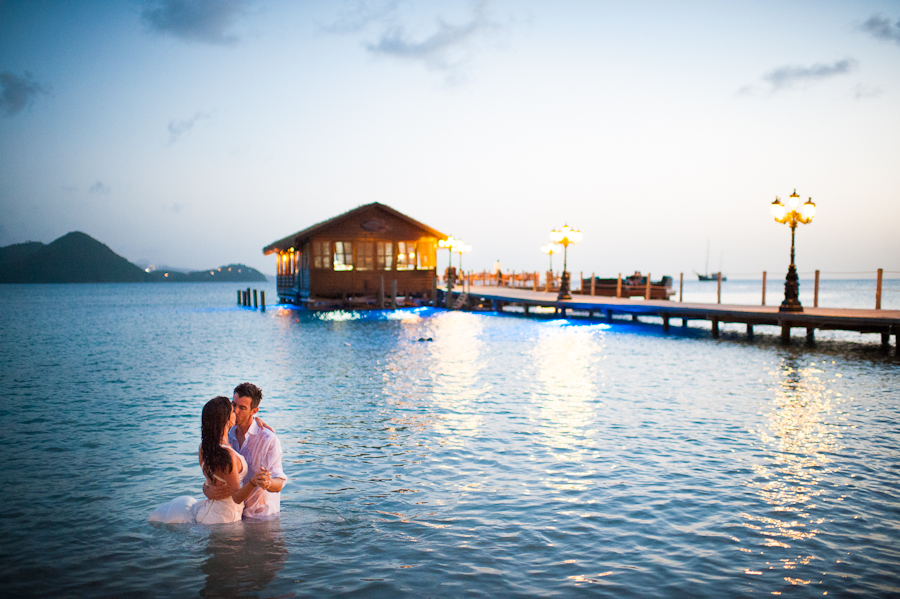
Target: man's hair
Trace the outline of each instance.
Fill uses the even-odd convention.
[[[262,390],[254,384],[248,382],[244,382],[235,387],[234,392],[238,397],[249,397],[251,400],[251,409],[256,409],[258,407],[263,395]]]

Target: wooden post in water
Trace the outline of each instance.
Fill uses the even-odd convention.
[[[438,278],[433,276],[432,297],[432,307],[437,307],[438,301]],[[381,277],[380,300],[380,304],[383,305],[383,296],[384,292],[383,281],[383,277]]]
[[[529,305],[526,303],[527,304],[523,304],[524,314],[526,318],[529,317]]]
[[[646,280],[645,293],[645,300],[649,300],[651,295],[651,273],[648,273],[647,276]]]
[[[669,316],[665,314],[662,315],[663,321],[663,326],[664,332],[668,332],[669,330]]]
[[[237,305],[241,305],[242,296],[241,294],[241,290],[237,290]]]
[[[384,276],[379,276],[379,287],[377,307],[379,309],[384,309],[385,305],[385,287]],[[435,276],[435,281],[437,278]]]
[[[621,273],[618,273],[617,286],[616,294],[616,298],[621,298],[622,284],[622,277]]]
[[[819,286],[820,278],[820,271],[816,269],[815,273],[814,292],[814,303],[813,307],[818,307]]]
[[[596,286],[596,280],[595,273],[591,272],[591,296],[595,296]]]
[[[767,272],[763,270],[762,277],[762,301],[761,305],[766,306],[766,292]]]
[[[683,273],[684,272],[680,273],[679,282],[679,302],[683,302]]]
[[[790,323],[784,322],[781,326],[782,329],[781,334],[781,340],[782,344],[788,344],[790,341]]]
[[[879,268],[877,271],[876,297],[876,303],[875,310],[881,310],[882,287],[883,273],[883,269]]]
[[[391,309],[397,309],[397,280],[392,278],[391,283]]]
[[[253,306],[254,308],[258,308],[258,290],[254,289],[253,292]]]
[[[717,284],[717,304],[721,304],[721,293],[722,279],[722,275],[721,270],[718,274],[717,279],[718,283]]]
[[[265,311],[266,307],[265,296],[265,291],[261,289],[260,294],[260,305],[261,311]]]
[[[248,287],[246,290],[246,304],[244,304],[248,307],[250,307],[251,303],[251,289]]]
[[[712,330],[712,337],[715,339],[719,338],[719,322],[718,318],[711,318]]]

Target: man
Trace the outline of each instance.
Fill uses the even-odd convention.
[[[280,514],[280,493],[287,479],[282,467],[282,448],[273,430],[260,426],[256,417],[263,392],[256,386],[248,382],[243,382],[234,389],[232,404],[235,415],[235,425],[229,432],[229,444],[247,460],[248,472],[245,481],[249,480],[254,489],[244,502],[243,518],[270,518]],[[206,482],[203,488],[204,494],[211,499],[224,499],[231,496],[223,484],[210,485]]]

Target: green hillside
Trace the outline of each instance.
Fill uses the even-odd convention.
[[[84,233],[75,231],[69,233],[46,245],[41,244],[37,247],[33,245],[23,249],[18,247],[29,244],[18,244],[0,249],[1,255],[11,255],[19,258],[8,262],[0,262],[0,283],[90,283],[113,282],[144,282],[149,280],[147,273],[114,252],[107,246]]]
[[[151,271],[149,275],[151,281],[156,282],[267,282],[266,276],[256,269],[242,264],[229,264],[224,266],[202,271],[192,271],[187,273],[170,271]]]
[[[40,249],[46,246],[43,243],[30,241],[3,247],[0,247],[0,265],[9,263],[13,263],[24,259],[30,256]]]

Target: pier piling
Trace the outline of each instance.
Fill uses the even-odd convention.
[[[877,271],[876,297],[876,303],[875,310],[881,310],[882,289],[883,273],[883,269],[879,268]]]
[[[237,305],[241,305],[241,290],[237,290]]]
[[[714,317],[711,321],[712,328],[711,329],[712,338],[716,339],[719,338],[719,319]]]
[[[254,308],[258,308],[258,294],[256,289],[253,289],[253,306]]]
[[[265,296],[265,291],[261,289],[260,294],[260,305],[261,311],[265,311],[266,307]]]
[[[818,307],[819,288],[820,276],[820,271],[816,269],[815,273],[814,288],[814,300],[813,307]]]
[[[391,283],[391,309],[397,309],[397,280],[392,278]],[[450,295],[448,291],[448,296]]]
[[[722,279],[722,275],[721,270],[718,274],[717,279],[717,304],[721,304],[721,297]]]

